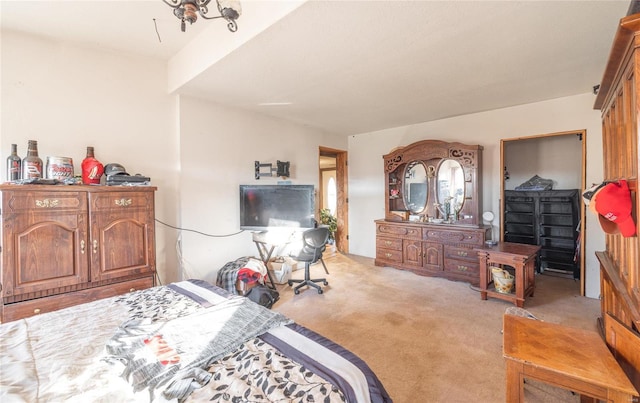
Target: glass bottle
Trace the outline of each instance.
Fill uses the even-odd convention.
[[[27,155],[22,161],[22,179],[35,179],[42,178],[43,170],[43,166],[42,159],[38,155],[37,141],[33,140],[28,140],[28,146]]]
[[[21,179],[21,158],[17,154],[17,144],[11,144],[11,153],[7,160],[7,181],[16,181]]]
[[[82,173],[82,180],[83,184],[100,184],[100,179],[104,171],[103,165],[95,158],[94,153],[94,147],[89,146],[87,149],[86,158],[82,161],[81,165]]]

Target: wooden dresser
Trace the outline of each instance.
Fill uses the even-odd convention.
[[[480,280],[480,276],[478,254],[473,251],[474,247],[482,246],[486,240],[487,228],[479,228],[455,226],[448,224],[398,223],[379,219],[376,223],[376,252],[375,265],[382,266],[387,266],[410,271],[420,275],[444,277],[451,280],[466,281],[478,287]]]
[[[483,245],[489,234],[489,227],[481,224],[481,146],[445,142],[437,140],[424,140],[394,150],[383,157],[385,174],[385,219],[376,221],[376,265],[409,270],[421,275],[442,277],[454,280],[467,281],[474,285],[480,285],[478,255],[472,249]]]
[[[156,187],[87,186],[1,185],[2,207],[1,214],[2,222],[1,239],[2,251],[1,281],[2,290],[1,321],[6,322],[95,300],[153,286],[154,282],[156,259],[155,255],[154,198]]]

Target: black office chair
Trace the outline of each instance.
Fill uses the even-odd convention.
[[[310,265],[322,259],[322,253],[326,248],[326,244],[329,238],[329,229],[322,227],[307,230],[302,234],[303,246],[299,252],[291,257],[296,260],[305,263],[305,275],[304,280],[296,279],[290,279],[287,284],[291,286],[295,283],[301,283],[294,287],[294,294],[300,294],[300,288],[306,285],[317,289],[319,294],[323,293],[322,288],[317,283],[322,282],[325,286],[329,284],[325,278],[319,279],[310,279]]]

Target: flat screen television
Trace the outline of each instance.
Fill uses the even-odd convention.
[[[315,216],[315,194],[313,185],[240,185],[240,228],[248,230],[258,230],[262,231],[275,228],[312,228],[316,225]]]

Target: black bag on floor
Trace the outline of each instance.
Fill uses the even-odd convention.
[[[273,305],[279,298],[279,294],[278,291],[270,288],[265,285],[260,284],[248,290],[250,291],[244,296],[261,305],[270,309]]]

